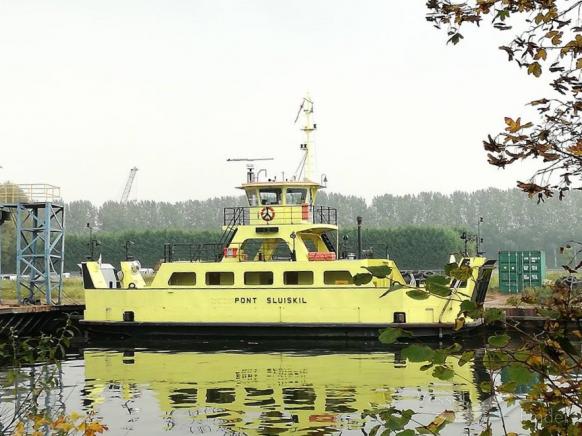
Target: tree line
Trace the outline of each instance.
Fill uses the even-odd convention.
[[[551,198],[539,204],[516,190],[485,189],[473,192],[456,192],[451,194],[429,193],[398,196],[388,194],[376,197],[369,204],[361,197],[321,192],[318,198],[318,204],[337,208],[340,227],[340,244],[351,245],[350,251],[354,252],[356,216],[363,216],[363,248],[383,257],[388,253],[403,268],[427,269],[440,267],[445,263],[448,252],[459,251],[463,245],[458,235],[463,231],[476,233],[478,217],[485,218],[480,228],[488,258],[496,258],[498,250],[546,250],[548,267],[559,267],[562,262],[557,248],[567,240],[582,240],[582,193],[574,191],[561,201]],[[113,261],[121,260],[124,256],[123,246],[126,240],[135,241],[133,249],[145,265],[151,266],[163,256],[163,244],[167,242],[190,242],[195,244],[218,241],[223,218],[223,208],[246,205],[245,197],[220,197],[202,201],[192,200],[175,203],[148,201],[135,201],[124,204],[109,201],[98,207],[87,201],[76,201],[66,204],[66,269],[72,271],[88,253],[87,243],[89,235],[87,223],[91,225],[96,236],[102,243],[99,249]],[[2,226],[2,272],[15,272],[15,228],[9,221]]]
[[[374,234],[371,229],[392,229],[404,226],[424,226],[451,229],[463,229],[476,233],[478,217],[484,217],[480,228],[487,257],[496,258],[499,250],[546,250],[549,267],[560,266],[558,247],[566,241],[573,239],[582,239],[582,193],[574,190],[562,200],[551,198],[539,203],[515,189],[505,190],[491,188],[472,192],[455,192],[451,194],[428,192],[400,196],[388,194],[376,197],[368,205],[363,197],[321,192],[318,198],[318,204],[337,208],[340,227],[343,231],[355,227],[356,216],[362,216],[365,231]],[[242,197],[220,197],[201,201],[195,200],[173,203],[149,201],[136,201],[123,204],[110,201],[99,207],[87,201],[75,201],[66,205],[67,231],[70,236],[87,233],[86,224],[91,223],[100,233],[156,230],[219,231],[223,218],[223,207],[245,206],[246,200]]]
[[[450,253],[461,251],[462,245],[457,231],[451,229],[423,226],[409,226],[389,229],[369,229],[363,232],[362,247],[365,255],[383,258],[387,256],[396,261],[400,269],[441,269],[448,261]],[[191,247],[195,255],[203,244],[216,243],[220,237],[220,231],[147,230],[143,231],[110,232],[101,232],[94,234],[99,244],[94,248],[93,258],[97,259],[101,254],[104,262],[116,265],[126,257],[126,242],[131,240],[127,254],[139,260],[143,266],[154,267],[164,258],[164,243],[185,244],[175,248],[174,260],[189,260]],[[78,263],[87,258],[90,252],[88,234],[71,234],[66,236],[66,245],[65,270],[76,271]],[[355,228],[341,234],[338,251],[355,254],[357,237]]]

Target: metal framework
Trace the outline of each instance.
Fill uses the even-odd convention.
[[[19,304],[36,304],[44,299],[44,304],[61,304],[62,298],[64,259],[64,239],[65,217],[64,207],[60,198],[60,190],[55,186],[35,184],[37,185],[12,185],[8,188],[0,189],[0,203],[4,209],[10,211],[16,230],[16,296]]]
[[[126,203],[128,200],[129,196],[138,168],[135,167],[131,168],[130,173],[123,192],[122,195],[121,199],[121,203]]]

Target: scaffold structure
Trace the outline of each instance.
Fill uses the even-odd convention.
[[[19,304],[35,304],[60,305],[62,301],[64,258],[65,243],[64,239],[65,219],[65,212],[59,188],[53,185],[37,184],[16,185],[7,183],[0,185],[0,209],[9,214],[16,231],[16,297]]]

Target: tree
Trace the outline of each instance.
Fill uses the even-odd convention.
[[[582,189],[582,125],[580,115],[582,108],[580,74],[582,70],[582,22],[580,16],[582,0],[474,0],[459,2],[448,0],[427,0],[427,20],[439,28],[447,30],[448,43],[457,44],[464,38],[461,31],[467,25],[480,25],[485,19],[490,20],[493,27],[500,31],[516,31],[500,49],[506,53],[509,61],[514,63],[530,75],[540,77],[545,74],[549,77],[551,90],[547,96],[539,97],[528,103],[538,110],[538,118],[534,121],[523,121],[521,117],[505,117],[505,130],[495,135],[490,135],[483,142],[490,164],[503,168],[509,165],[531,159],[541,160],[539,168],[528,181],[518,181],[517,186],[531,197],[538,196],[538,202],[558,192],[561,199],[569,189]]]
[[[514,334],[497,333],[488,337],[483,362],[491,380],[482,382],[479,387],[483,393],[488,394],[499,407],[501,400],[513,403],[519,400],[522,410],[527,413],[521,423],[524,429],[535,435],[582,435],[582,380],[579,376],[582,370],[582,355],[575,343],[582,338],[582,289],[574,275],[570,276],[551,285],[549,294],[537,293],[524,293],[513,301],[517,305],[524,303],[531,304],[545,321],[543,330],[535,332],[524,329],[518,321],[505,322],[506,329]],[[434,276],[428,279],[425,288],[414,288],[406,292],[411,299],[424,299],[431,295],[437,298],[458,299],[462,302],[455,326],[459,331],[463,328],[466,317],[483,320],[490,325],[503,321],[504,315],[500,309],[487,309],[441,285],[455,280],[474,280],[476,274],[468,267],[453,262],[444,267],[446,276]],[[427,345],[413,344],[402,349],[402,356],[413,362],[423,362],[422,371],[431,371],[435,379],[450,380],[455,374],[455,368],[466,364],[475,358],[474,351],[465,351],[460,344],[456,343],[446,348],[434,349]],[[420,434],[438,434],[441,429],[454,419],[454,412],[445,410],[430,423],[426,425],[420,424],[414,419],[418,412],[390,407],[371,410],[365,414],[380,422],[375,428],[375,434],[396,434],[400,436]],[[401,328],[388,328],[381,332],[379,338],[381,342],[391,344],[412,334]],[[493,431],[488,413],[480,436],[491,436]],[[582,254],[582,244],[572,241],[564,248],[574,253]],[[576,265],[572,256],[570,264],[564,266],[572,275],[582,268],[582,262]],[[527,392],[523,397],[518,396],[519,385],[527,385]],[[516,435],[506,428],[503,413],[501,419],[505,435]],[[503,372],[508,376],[504,381]],[[409,427],[414,424],[415,430]]]

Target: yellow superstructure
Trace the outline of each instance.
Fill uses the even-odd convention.
[[[212,333],[240,335],[245,332],[255,336],[280,334],[338,336],[354,335],[375,336],[379,328],[396,324],[423,334],[439,334],[452,329],[463,299],[471,299],[479,303],[484,299],[492,267],[483,257],[460,258],[459,263],[471,267],[472,277],[464,282],[451,281],[451,296],[444,298],[433,295],[423,300],[413,300],[405,294],[411,287],[392,260],[354,258],[362,256],[338,255],[337,209],[317,205],[316,198],[321,185],[307,178],[275,179],[259,180],[259,174],[250,166],[246,182],[240,186],[248,200],[248,206],[224,209],[223,236],[217,243],[189,249],[187,257],[176,255],[177,246],[167,243],[165,259],[150,285],[146,286],[135,261],[122,262],[118,276],[106,278],[99,264],[93,261],[82,263],[86,308],[83,323],[91,330],[125,335],[174,333],[203,335]],[[304,167],[309,154],[309,139],[302,147],[305,152]],[[307,124],[302,130],[311,133],[316,126]],[[368,280],[359,280],[365,274]]]

